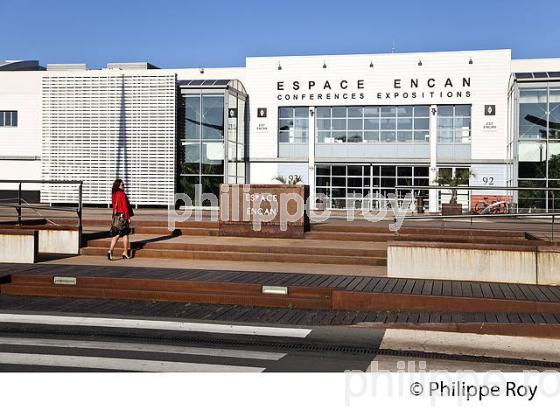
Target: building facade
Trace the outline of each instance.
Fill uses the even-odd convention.
[[[102,70],[87,70],[84,65],[49,65],[45,70],[36,62],[0,62],[0,180],[83,180],[85,204],[108,204],[112,179],[119,176],[126,180],[132,203],[139,205],[169,206],[174,193],[217,193],[220,183],[270,183],[277,177],[300,178],[309,185],[316,206],[331,208],[378,208],[386,206],[386,198],[398,185],[400,195],[410,192],[425,198],[426,208],[437,212],[447,193],[420,189],[433,183],[438,175],[469,175],[469,185],[490,187],[496,190],[460,191],[460,200],[467,208],[486,195],[507,198],[526,209],[557,209],[560,205],[551,190],[507,191],[506,187],[557,188],[560,178],[560,59],[512,60],[510,50],[247,58],[245,67],[224,68],[160,69],[146,63],[109,64]],[[49,204],[75,202],[76,191],[65,185],[26,185],[29,195]],[[8,199],[15,188],[5,183],[0,188]],[[212,205],[207,201],[193,202],[196,207]]]

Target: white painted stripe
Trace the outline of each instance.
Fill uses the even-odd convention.
[[[0,364],[27,365],[54,366],[81,368],[92,368],[108,370],[138,371],[151,372],[261,372],[265,370],[264,368],[255,367],[220,365],[212,364],[189,363],[162,361],[143,360],[116,358],[106,358],[81,356],[51,355],[20,353],[0,353]]]
[[[0,315],[0,323],[13,323],[70,326],[87,326],[120,328],[143,329],[176,331],[191,332],[199,332],[248,335],[305,338],[311,331],[311,329],[297,328],[267,327],[205,323],[132,319],[91,317],[44,315],[20,314],[9,314],[5,313]]]
[[[286,356],[286,353],[282,353],[255,351],[228,349],[216,349],[169,345],[128,343],[63,339],[25,338],[20,338],[0,337],[0,345],[38,346],[45,347],[79,348],[90,349],[101,349],[123,351],[166,353],[220,357],[266,360],[277,361]]]

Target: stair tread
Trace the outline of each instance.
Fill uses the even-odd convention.
[[[340,243],[340,241],[330,241],[310,239],[287,239],[269,238],[265,239],[261,238],[231,237],[214,237],[190,235],[186,236],[180,236],[166,238],[160,243],[176,243],[208,245],[213,245],[252,246],[256,248],[289,247],[296,250],[298,247],[318,249],[338,249],[342,248],[347,249],[374,250],[386,250],[387,246],[386,243],[364,241],[360,243],[359,241],[353,241],[350,243]],[[131,235],[131,242],[146,241],[153,240],[161,238],[161,235],[137,234]],[[109,243],[110,238],[97,239],[90,240],[88,245],[104,244]]]

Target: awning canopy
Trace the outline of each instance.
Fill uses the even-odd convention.
[[[181,90],[196,89],[227,89],[235,91],[238,93],[247,96],[246,91],[244,87],[240,80],[234,79],[210,79],[204,80],[199,79],[195,80],[181,80],[177,82]]]

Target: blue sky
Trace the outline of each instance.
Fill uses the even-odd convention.
[[[289,0],[276,1],[208,0],[191,1],[101,0],[91,1],[73,0],[0,0],[0,59],[38,59],[43,63],[86,63],[91,68],[100,68],[109,62],[148,61],[160,67],[203,67],[242,66],[246,56],[375,53],[390,52],[394,40],[398,52],[511,48],[514,58],[560,57],[560,25],[555,20],[560,14],[560,0],[504,1],[493,0],[448,1],[370,0],[323,1]]]

